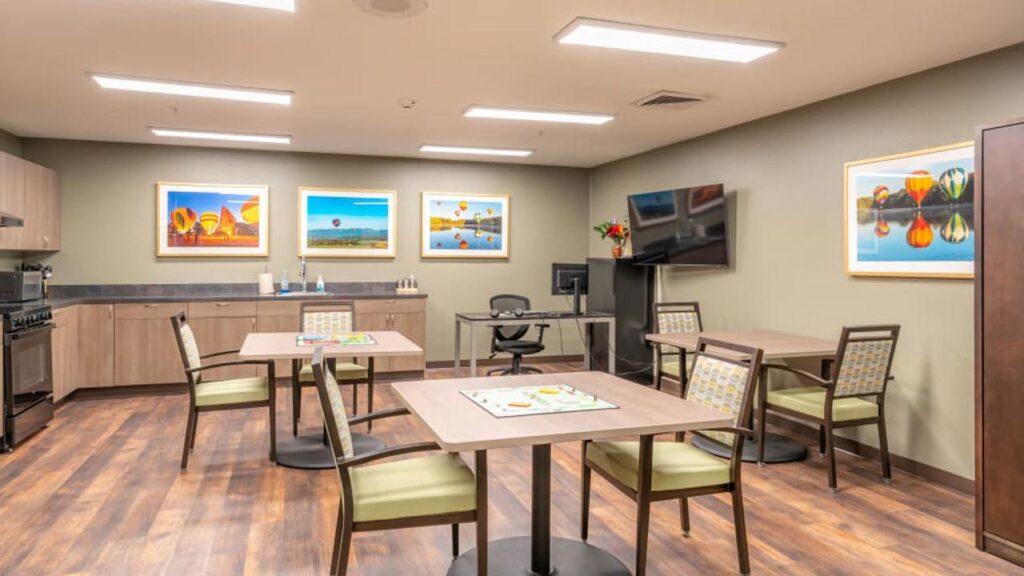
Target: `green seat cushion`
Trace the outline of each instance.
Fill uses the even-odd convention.
[[[824,420],[825,411],[826,389],[815,386],[774,390],[767,393],[768,406],[777,406]],[[872,401],[854,397],[855,398],[838,398],[833,400],[833,419],[835,422],[878,417],[878,405]]]
[[[678,380],[680,375],[680,371],[679,367],[680,363],[678,357],[674,357],[676,358],[663,360],[661,370],[662,374],[672,377]],[[688,372],[692,370],[694,355],[687,355],[687,368]]]
[[[196,406],[222,406],[236,404],[264,401],[269,399],[268,379],[264,376],[205,382],[200,383],[196,388]]]
[[[365,379],[368,378],[368,369],[355,363],[345,362],[337,362],[335,372],[336,379],[340,381]],[[299,378],[300,382],[313,382],[314,380],[312,365],[307,364],[302,366],[299,373]]]
[[[655,442],[653,448],[652,491],[664,491],[721,485],[730,482],[730,462],[683,443],[677,442]],[[592,442],[587,445],[586,459],[594,466],[603,470],[633,490],[637,490],[639,463],[639,441],[617,441],[613,442]]]
[[[476,496],[474,475],[457,454],[438,454],[429,456],[351,468],[351,474],[354,505],[354,522],[366,522],[476,510]]]

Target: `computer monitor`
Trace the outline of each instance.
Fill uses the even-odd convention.
[[[581,311],[581,295],[587,294],[587,286],[588,268],[586,264],[552,263],[552,295],[573,295],[573,313],[579,315]]]

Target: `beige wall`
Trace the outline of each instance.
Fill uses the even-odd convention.
[[[887,404],[890,444],[894,452],[967,478],[973,478],[973,286],[972,281],[852,278],[843,273],[842,232],[843,162],[973,139],[975,125],[1024,114],[1024,44],[917,75],[597,168],[591,180],[590,221],[625,214],[625,195],[671,187],[723,182],[735,195],[734,267],[726,271],[691,272],[665,268],[664,283],[665,300],[699,299],[709,329],[768,328],[824,337],[837,337],[842,325],[894,321],[903,327]],[[590,234],[590,254],[604,256],[609,248]],[[867,430],[854,434],[861,441],[877,446],[876,432]]]
[[[398,258],[391,260],[311,259],[308,272],[312,282],[322,273],[326,281],[388,281],[413,273],[428,294],[428,360],[451,360],[455,311],[486,310],[490,294],[511,292],[529,295],[536,308],[556,309],[566,303],[549,295],[550,266],[553,261],[581,262],[586,256],[587,171],[575,169],[331,155],[26,139],[24,146],[27,158],[58,171],[62,180],[63,251],[49,259],[55,270],[55,284],[124,283],[253,282],[268,264],[277,279],[287,266],[294,281],[298,272],[296,213],[298,185],[398,190]],[[270,188],[270,257],[266,259],[157,259],[155,255],[155,182],[162,181],[269,184]],[[511,205],[511,257],[506,261],[432,261],[420,259],[419,232],[420,196],[421,190],[509,194]],[[566,332],[566,353],[580,352],[579,337]],[[549,353],[560,354],[556,331],[549,342]]]

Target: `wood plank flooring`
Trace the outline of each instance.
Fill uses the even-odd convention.
[[[272,466],[267,459],[267,417],[261,410],[201,414],[195,451],[187,473],[178,473],[188,398],[183,393],[119,398],[76,399],[61,407],[51,427],[11,454],[0,456],[0,575],[119,574],[227,575],[244,574],[304,575],[326,573],[338,501],[338,479],[333,471],[308,472]],[[894,485],[881,484],[878,463],[843,454],[839,458],[840,493],[828,494],[823,463],[815,454],[805,462],[759,468],[748,465],[742,470],[753,574],[952,574],[965,575],[1024,574],[1024,570],[973,549],[973,497],[896,471]],[[692,537],[682,538],[675,502],[654,505],[648,565],[651,575],[734,574],[737,570],[730,505],[723,495],[691,499]],[[352,575],[444,575],[450,560],[449,529],[440,527],[356,534],[349,568]],[[491,539],[528,534],[530,522],[529,449],[498,450],[489,454]],[[600,478],[594,478],[590,540],[632,565],[635,524],[635,506]],[[554,447],[552,524],[554,535],[578,538],[578,444]],[[391,443],[428,440],[428,433],[413,417],[386,420],[373,430]],[[319,430],[319,411],[312,388],[304,395],[303,428]],[[289,394],[279,389],[279,435],[290,432]],[[397,405],[387,385],[380,385],[376,402],[380,409]],[[474,547],[472,529],[462,529],[462,550]],[[427,377],[449,377],[449,369],[431,369]],[[571,365],[542,365],[546,371],[565,371]]]

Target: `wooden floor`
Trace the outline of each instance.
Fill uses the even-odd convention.
[[[12,454],[0,456],[0,575],[75,574],[119,575],[326,574],[338,500],[338,479],[333,471],[308,472],[272,466],[267,459],[267,417],[259,410],[205,414],[200,416],[196,448],[187,473],[179,473],[180,448],[185,426],[187,396],[175,395],[75,399],[61,407],[52,426]],[[973,549],[973,497],[896,471],[894,485],[881,484],[877,463],[840,455],[840,493],[828,494],[823,463],[816,455],[804,462],[767,467],[746,466],[743,475],[753,574],[1024,574],[1024,570]],[[722,496],[691,499],[692,537],[682,538],[675,502],[654,504],[648,574],[733,574],[737,570],[730,506]],[[444,575],[449,562],[449,528],[437,527],[355,535],[350,575]],[[491,539],[528,533],[530,523],[530,477],[528,448],[495,451],[489,455]],[[636,510],[630,501],[595,476],[590,540],[632,565]],[[578,537],[578,444],[554,447],[552,524],[555,535]],[[427,433],[413,417],[403,417],[375,427],[389,443],[428,439]],[[304,396],[304,428],[318,431],[319,413],[312,388]],[[279,407],[280,434],[286,433],[290,415],[289,396],[281,389]],[[378,404],[382,408],[396,405],[388,386],[379,387]],[[473,530],[464,529],[462,549],[473,547]],[[448,377],[449,370],[430,370],[429,378]],[[565,370],[567,365],[546,365],[546,371]]]

